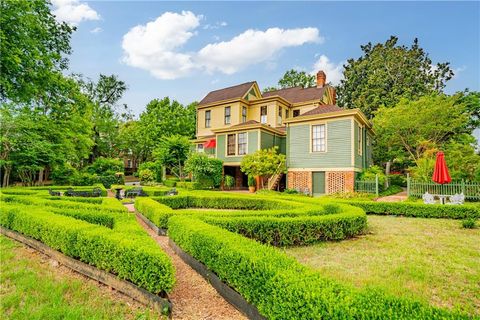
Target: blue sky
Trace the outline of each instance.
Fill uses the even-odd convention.
[[[457,74],[448,84],[446,91],[450,93],[467,88],[480,91],[480,2],[220,2],[164,2],[52,0],[57,18],[77,25],[78,29],[72,37],[73,54],[70,58],[70,71],[96,79],[100,73],[117,75],[128,84],[129,89],[122,100],[138,115],[151,99],[169,96],[183,103],[201,100],[209,91],[255,79],[261,88],[275,84],[286,70],[296,68],[311,72],[321,68],[326,70],[328,80],[339,82],[342,63],[349,58],[357,58],[361,55],[360,44],[383,42],[392,35],[398,36],[402,44],[410,45],[415,37],[419,38],[420,44],[430,55],[434,63],[449,61]]]

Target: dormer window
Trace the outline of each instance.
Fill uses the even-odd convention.
[[[211,122],[211,110],[207,110],[206,112],[205,110],[205,128],[210,128]]]
[[[244,106],[242,106],[242,123],[245,123],[247,120],[247,108]]]
[[[229,106],[227,107],[225,107],[224,112],[224,124],[226,124],[226,125],[231,123],[231,107]]]
[[[267,106],[261,106],[260,113],[260,121],[262,124],[266,124],[267,122]]]

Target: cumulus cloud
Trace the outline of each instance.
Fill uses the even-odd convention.
[[[123,60],[126,64],[143,69],[148,70],[155,76],[161,79],[174,79],[188,74],[195,66],[190,53],[183,53],[176,51],[190,39],[194,34],[194,30],[198,27],[202,17],[196,15],[189,11],[184,11],[180,14],[169,12],[164,13],[154,21],[150,22],[145,25],[137,25],[124,35],[122,45],[125,54]]]
[[[252,64],[263,62],[269,59],[280,50],[287,47],[300,46],[306,43],[318,42],[322,41],[318,29],[314,28],[290,29],[270,28],[265,31],[259,31],[250,29],[244,32],[228,41],[219,42],[207,45],[198,52],[198,59],[203,66],[210,72],[217,70],[227,74],[232,74]]]
[[[51,0],[54,7],[53,13],[58,21],[64,22],[68,23],[72,25],[77,25],[81,22],[87,20],[100,20],[100,15],[86,3],[83,3],[78,0]]]
[[[173,79],[188,75],[194,71],[221,72],[227,74],[232,74],[250,65],[262,62],[271,61],[276,54],[284,48],[298,46],[308,43],[318,43],[323,41],[318,29],[314,28],[285,29],[271,28],[264,31],[248,30],[234,37],[230,41],[215,42],[206,45],[198,51],[190,52],[181,49],[195,34],[195,31],[199,26],[203,16],[194,14],[188,10],[181,13],[167,12],[158,17],[155,21],[149,22],[145,25],[137,25],[124,35],[122,45],[124,52],[123,60],[125,64],[147,70],[156,77],[162,79]],[[219,22],[220,27],[227,24],[224,22]]]
[[[323,70],[327,76],[327,82],[331,82],[334,85],[338,85],[343,78],[343,62],[335,63],[331,62],[329,58],[325,55],[321,55],[318,59],[314,64],[312,74],[316,74],[319,70]]]

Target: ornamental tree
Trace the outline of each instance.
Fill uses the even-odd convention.
[[[277,173],[286,173],[286,155],[278,153],[278,147],[275,147],[267,149],[262,149],[258,150],[252,154],[248,154],[244,156],[241,162],[240,168],[242,172],[249,176],[256,176],[265,177],[273,175]],[[262,188],[263,186],[263,179],[262,181]]]
[[[209,187],[216,187],[220,186],[222,178],[223,170],[223,161],[218,159],[212,158],[207,155],[203,153],[191,152],[185,164],[185,171],[191,173],[195,181],[197,181],[204,186]]]

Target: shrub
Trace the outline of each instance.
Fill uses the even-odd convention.
[[[167,224],[169,217],[173,215],[173,210],[169,207],[158,202],[150,198],[136,198],[135,203],[135,208],[143,215],[149,220],[157,226],[157,227],[165,229],[167,228]]]
[[[199,190],[203,189],[203,186],[198,182],[177,182],[175,187],[182,188],[189,190]]]
[[[124,164],[122,160],[113,158],[108,158],[100,157],[96,159],[91,165],[86,168],[86,171],[91,174],[95,174],[101,176],[114,175],[119,172],[124,172]]]
[[[249,302],[255,305],[261,314],[269,319],[408,319],[413,317],[421,319],[440,319],[461,317],[461,315],[428,306],[422,303],[403,298],[395,297],[373,289],[362,290],[344,286],[302,265],[279,250],[272,247],[260,244],[255,241],[230,232],[219,227],[210,225],[198,219],[186,216],[172,216],[169,221],[169,237],[185,251],[203,263],[221,279],[238,292]]]
[[[163,182],[165,186],[170,187],[176,187],[177,181],[178,180],[171,179],[167,179]]]
[[[342,202],[362,208],[368,214],[391,215],[397,215],[409,217],[436,218],[462,219],[467,218],[476,218],[480,217],[480,208],[472,205],[449,205],[402,202],[385,202],[363,201],[344,201]]]
[[[79,186],[89,186],[100,183],[100,179],[97,175],[86,172],[77,172],[72,178],[72,185]]]
[[[202,153],[193,152],[189,154],[188,158],[185,163],[185,171],[191,173],[196,181],[200,183],[204,188],[212,188],[219,187],[221,182],[223,171],[223,161],[215,158],[212,158],[207,155]]]
[[[235,178],[233,176],[229,175],[225,175],[224,180],[224,186],[228,188],[233,188],[235,185]]]
[[[407,180],[405,175],[401,174],[390,174],[389,176],[390,184],[391,186],[395,186],[406,187],[407,185]]]
[[[154,181],[155,177],[154,178],[154,173],[149,169],[143,169],[139,171],[139,179],[143,182],[150,182]]]
[[[163,168],[160,162],[156,161],[158,162],[145,162],[140,164],[138,168],[138,172],[137,175],[138,177],[140,172],[146,169],[150,170],[153,174],[154,178],[154,181],[159,182],[163,181],[162,180],[162,174]]]
[[[382,191],[379,195],[381,197],[383,197],[396,194],[402,192],[403,190],[400,186],[396,185],[391,185],[386,189]]]
[[[285,194],[299,194],[299,192],[295,189],[290,189],[286,188],[284,191]]]
[[[462,227],[468,229],[472,229],[476,228],[476,219],[472,218],[468,218],[470,219],[466,219],[462,220]]]
[[[66,210],[60,215],[53,212],[61,212],[61,208],[55,209],[39,208],[33,200],[33,205],[17,204],[3,204],[0,216],[0,223],[3,227],[16,231],[40,241],[54,249],[98,268],[115,274],[121,279],[125,279],[155,294],[164,291],[170,291],[174,283],[174,269],[169,257],[159,249],[152,239],[148,237],[136,223],[133,215],[121,215],[110,213],[81,212],[77,210]],[[113,229],[72,218],[74,216],[88,220],[93,223],[105,224],[108,215],[114,219]],[[56,204],[61,201],[51,201],[50,204]],[[98,220],[94,221],[95,214]]]
[[[383,186],[386,180],[386,177],[384,173],[382,168],[378,166],[371,166],[363,171],[359,176],[359,180],[366,181],[374,181],[376,180],[376,176],[378,175],[379,183],[380,186]]]
[[[69,164],[67,163],[63,163],[65,164],[59,165],[54,167],[50,176],[50,177],[54,182],[57,185],[69,185],[74,184],[73,180],[76,175],[78,175],[78,171]]]

